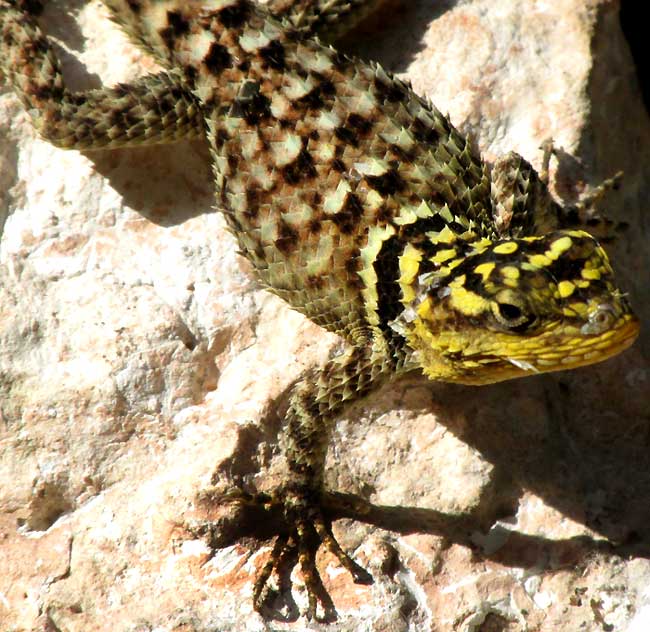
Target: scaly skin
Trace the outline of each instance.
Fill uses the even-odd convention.
[[[114,20],[165,68],[165,72],[128,85],[73,95],[66,90],[57,61],[32,18],[38,7],[35,1],[0,0],[0,71],[10,81],[43,136],[63,148],[97,149],[206,136],[211,148],[217,203],[240,247],[268,288],[316,323],[344,337],[348,350],[325,365],[308,371],[292,392],[281,444],[289,470],[282,488],[260,500],[270,505],[281,504],[290,527],[256,581],[253,598],[258,609],[264,603],[267,581],[282,559],[297,551],[309,595],[308,616],[316,616],[317,592],[326,610],[331,609],[314,564],[315,551],[322,541],[361,582],[370,579],[338,546],[320,509],[325,454],[334,420],[346,406],[404,371],[419,367],[432,379],[467,384],[484,384],[541,372],[572,368],[606,359],[628,347],[638,334],[638,322],[617,286],[606,253],[593,237],[580,229],[580,209],[562,209],[552,200],[544,181],[520,155],[508,154],[489,169],[444,115],[381,67],[343,56],[311,36],[334,37],[381,1],[274,0],[266,9],[249,0],[104,0]],[[245,493],[233,491],[232,497],[244,501]]]

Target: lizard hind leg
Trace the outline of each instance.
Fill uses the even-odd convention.
[[[14,90],[31,116],[34,126],[43,138],[62,148],[84,150],[173,142],[183,139],[199,138],[205,134],[200,110],[195,98],[185,85],[178,73],[167,72],[146,76],[129,85],[121,84],[114,87],[74,93],[67,89],[59,62],[45,35],[41,31],[34,19],[37,3],[0,1],[0,37],[3,43],[3,53],[0,57],[0,75],[13,84]]]

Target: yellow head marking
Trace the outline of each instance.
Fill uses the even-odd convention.
[[[564,253],[572,247],[573,242],[570,236],[566,235],[552,242],[550,247],[546,254],[550,260],[556,260]]]
[[[365,286],[361,291],[366,309],[366,318],[370,324],[375,325],[379,323],[378,308],[377,281],[377,275],[373,265],[384,241],[388,239],[396,231],[393,227],[389,225],[385,227],[374,226],[370,228],[368,235],[368,240],[366,245],[360,252],[361,259],[363,267],[358,273]]]
[[[593,269],[586,267],[581,270],[581,277],[586,280],[599,280],[601,277],[601,272],[597,269]]]
[[[566,298],[570,296],[575,291],[576,287],[571,281],[563,280],[558,285],[558,293],[561,298]]]
[[[422,257],[422,252],[409,243],[404,250],[403,254],[399,259],[399,266],[401,275],[400,280],[401,283],[412,283],[419,270]]]
[[[435,255],[431,260],[432,262],[440,264],[444,263],[456,257],[457,253],[456,249],[452,248],[447,248],[449,249],[445,249],[437,251]]]
[[[520,271],[518,267],[512,266],[504,266],[501,270],[502,277],[506,279],[518,280],[520,276]]]
[[[402,303],[409,303],[416,298],[415,281],[420,269],[420,263],[422,259],[422,253],[416,248],[408,243],[402,255],[399,259],[399,263],[400,275],[399,282],[402,292]]]
[[[496,265],[494,262],[487,262],[477,266],[473,271],[481,275],[483,279],[483,281],[487,281],[492,271],[495,269]]]
[[[446,225],[445,225],[442,230],[435,234],[432,234],[431,237],[432,242],[437,243],[443,243],[451,245],[456,241],[457,237],[455,233]]]
[[[483,313],[489,306],[489,302],[481,296],[462,287],[453,288],[450,298],[450,303],[452,308],[468,316],[477,316]]]
[[[545,255],[541,254],[534,254],[529,257],[528,261],[531,265],[535,267],[542,268],[549,266],[553,262],[550,258]]]
[[[513,241],[507,241],[498,245],[493,248],[493,252],[497,254],[511,254],[517,251],[518,247],[517,242]]]

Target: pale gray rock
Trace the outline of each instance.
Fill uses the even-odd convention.
[[[255,544],[238,511],[209,505],[211,491],[235,475],[248,475],[259,488],[268,488],[281,477],[274,403],[307,365],[323,360],[337,341],[259,287],[215,209],[207,152],[201,143],[101,153],[64,152],[37,138],[11,90],[2,88],[0,102],[0,631],[136,631],[296,630],[322,629],[301,619],[265,621],[251,609],[252,578],[269,553],[269,543]],[[650,128],[614,3],[604,0],[520,3],[516,0],[416,1],[393,5],[346,39],[347,50],[378,61],[407,78],[469,135],[489,160],[514,149],[539,166],[542,141],[552,136],[560,152],[550,171],[556,195],[568,202],[620,169],[626,171],[622,189],[606,198],[607,213],[633,227],[611,249],[614,265],[645,326],[634,348],[601,366],[480,388],[439,385],[413,376],[354,406],[339,424],[328,459],[328,485],[372,502],[372,524],[340,519],[334,533],[375,576],[374,586],[356,586],[328,554],[319,554],[319,566],[341,617],[331,630],[454,632],[592,630],[640,631],[650,629],[650,528],[649,398],[650,247],[645,205],[650,197]],[[60,0],[50,4],[42,22],[58,43],[70,86],[80,89],[127,80],[156,68],[121,35],[98,2]],[[295,590],[295,601],[304,608],[304,592]]]

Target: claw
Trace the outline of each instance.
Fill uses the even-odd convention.
[[[346,553],[342,549],[334,537],[332,533],[330,525],[321,518],[314,521],[314,526],[321,541],[330,553],[336,557],[344,568],[351,574],[355,583],[368,585],[373,582],[371,574],[365,569],[358,564]]]
[[[275,541],[272,551],[268,560],[258,573],[253,588],[253,606],[255,610],[259,612],[263,607],[264,603],[263,594],[269,580],[274,569],[278,565],[286,550],[290,546],[288,537],[285,535],[278,535]]]

